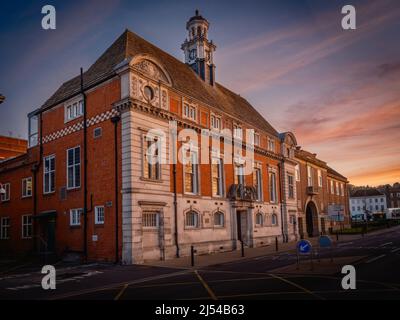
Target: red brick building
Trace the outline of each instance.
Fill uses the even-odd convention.
[[[27,141],[22,139],[14,138],[12,137],[0,136],[0,161],[20,155],[26,153],[27,149]]]
[[[198,252],[214,252],[237,249],[241,242],[250,247],[271,244],[277,236],[282,241],[297,239],[299,233],[298,222],[304,208],[302,182],[295,183],[296,166],[299,162],[296,151],[297,141],[292,133],[279,133],[243,98],[217,83],[213,58],[216,47],[208,38],[209,22],[197,13],[187,23],[188,36],[182,45],[186,63],[181,62],[127,29],[85,73],[66,82],[39,108],[29,115],[29,148],[26,154],[0,164],[0,181],[8,190],[0,202],[1,253],[19,253],[29,251],[55,252],[59,255],[74,251],[91,260],[117,260],[126,263],[139,263],[148,259],[165,259],[189,254],[191,245],[195,245]],[[345,178],[329,171],[324,163],[324,175],[347,184]],[[339,201],[326,195],[325,203]]]

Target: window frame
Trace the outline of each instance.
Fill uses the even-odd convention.
[[[277,203],[277,191],[276,184],[277,186],[276,176],[276,172],[274,171],[269,170],[269,197],[270,203]],[[274,179],[271,178],[274,177]]]
[[[75,209],[70,209],[70,227],[77,227],[81,226],[81,218],[83,213],[83,209],[81,208],[73,208]],[[79,219],[75,219],[77,218],[73,215],[75,215],[77,214],[79,215]]]
[[[256,190],[256,194],[257,198],[256,201],[262,202],[263,200],[263,187],[262,170],[261,166],[255,166],[253,169],[253,184]],[[256,185],[254,185],[254,173],[255,175],[256,181]]]
[[[105,206],[101,206],[103,205],[99,206],[95,206],[94,210],[95,214],[94,216],[95,220],[95,225],[104,225],[105,223]],[[102,211],[102,220],[99,219],[99,212],[100,208]]]
[[[32,177],[26,177],[21,180],[22,193],[21,191],[22,196],[20,197],[24,198],[27,198],[32,197],[33,190],[32,181]],[[30,192],[28,195],[28,183],[26,182],[30,181]]]
[[[22,222],[21,235],[22,239],[30,239],[32,238],[33,230],[33,219],[31,214],[21,215]],[[26,221],[25,222],[25,217],[28,220]]]
[[[288,198],[293,199],[295,199],[295,195],[294,182],[295,178],[293,174],[293,173],[288,172],[287,174],[288,184]],[[290,181],[291,180],[293,181]]]
[[[224,228],[225,226],[225,214],[221,211],[216,211],[213,216],[213,226],[216,228]],[[221,222],[222,219],[222,224],[220,223],[216,223],[217,218],[219,221],[217,222]]]
[[[142,213],[142,228],[145,229],[158,229],[160,225],[160,218],[161,214],[160,211],[144,210]],[[155,225],[146,225],[148,221],[153,222],[153,220],[155,221]],[[154,220],[153,218],[144,218],[147,216],[155,216]]]
[[[276,226],[280,225],[278,223],[278,218],[277,214],[273,213],[271,216],[271,224],[272,226]]]
[[[200,229],[200,214],[196,211],[194,210],[190,210],[185,213],[185,229]],[[188,216],[189,214],[193,215],[193,225],[187,223],[190,222]]]
[[[83,98],[79,97],[69,101],[64,105],[64,114],[65,112],[64,119],[64,123],[70,122],[83,116],[84,112],[84,105]]]
[[[211,178],[212,196],[215,197],[224,197],[225,193],[225,187],[224,170],[223,159],[219,157],[212,157],[211,162]],[[217,193],[214,193],[214,180],[217,179]],[[214,173],[213,166],[217,166],[217,170],[218,176],[216,177],[215,178]],[[216,160],[218,163],[213,162]]]
[[[318,169],[318,187],[322,187],[323,183],[322,173],[321,169]]]
[[[66,149],[66,174],[67,190],[71,190],[80,188],[81,186],[81,178],[82,172],[81,168],[82,158],[81,160],[82,154],[80,145],[74,147]],[[71,187],[70,185],[69,170],[69,168],[72,168],[73,172],[73,178],[72,178],[74,183]],[[74,163],[71,165],[69,165],[69,151],[73,149],[73,159]],[[77,166],[79,169],[79,185],[76,185],[76,175],[77,169],[76,171]],[[75,163],[76,154],[76,149],[79,149],[79,163]]]
[[[55,154],[52,154],[47,156],[43,157],[43,194],[50,194],[55,192],[55,182],[56,162],[56,158]],[[50,168],[47,172],[46,170],[46,161],[49,161],[49,168]],[[54,168],[52,171],[51,168],[51,160],[54,160]],[[49,184],[49,188],[47,192],[46,190],[46,182],[50,183]],[[53,185],[51,185],[51,181],[52,181],[51,177],[53,174],[54,178],[53,181],[54,181]]]
[[[257,212],[255,216],[255,226],[258,227],[263,227],[264,225],[264,218],[262,213],[261,212]],[[258,220],[261,219],[261,221]]]
[[[158,181],[162,181],[161,162],[162,158],[162,154],[161,147],[162,149],[161,137],[157,136],[152,137],[153,140],[148,140],[146,136],[147,135],[143,135],[142,162],[142,178],[147,180]],[[157,155],[150,155],[149,152],[148,151],[151,145],[158,144],[156,151],[157,151]],[[149,156],[151,156],[155,161],[156,157],[158,161],[154,164],[150,163],[148,159]],[[153,171],[155,174],[153,177]]]
[[[190,152],[191,171],[193,171],[188,173],[186,170],[188,165],[188,163],[184,163],[183,165],[183,169],[184,177],[183,175],[184,182],[183,186],[184,194],[195,195],[200,195],[200,176],[199,171],[200,173],[199,159],[199,155],[197,150],[191,150],[185,151],[187,150],[182,149],[182,152]],[[186,176],[187,174],[191,174],[192,178],[191,183],[192,188],[191,191],[187,191],[186,188]],[[196,155],[196,161],[192,158]]]
[[[3,183],[2,186],[5,190],[6,192],[5,194],[1,194],[0,197],[1,202],[6,202],[10,201],[11,197],[11,183],[9,182],[5,183]]]
[[[9,240],[10,238],[10,232],[11,220],[9,216],[5,216],[0,218],[0,240]],[[4,222],[5,220],[9,222],[6,225]]]

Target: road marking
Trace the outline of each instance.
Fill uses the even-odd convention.
[[[382,258],[386,256],[386,254],[382,254],[382,255],[372,258],[366,261],[366,263],[370,263]]]
[[[189,273],[189,270],[185,270],[183,271],[169,273],[156,276],[139,279],[128,282],[116,283],[101,287],[78,291],[79,292],[72,292],[56,296],[49,297],[48,300],[53,300],[64,299],[79,296],[90,293],[94,293],[109,290],[115,289],[127,284],[128,285],[132,285],[149,281],[157,280],[175,276],[182,275]]]
[[[396,252],[400,250],[400,248],[396,248],[392,250],[391,249],[391,253],[392,253]]]
[[[115,301],[119,300],[124,293],[127,288],[128,288],[129,284],[125,284],[120,291],[115,297],[114,299]]]
[[[198,272],[197,270],[194,270],[194,272],[198,278],[199,280],[207,291],[212,299],[215,300],[217,300],[217,298],[213,291],[211,289],[204,280]]]
[[[324,300],[324,298],[317,295],[302,286],[295,283],[282,277],[272,274],[270,274],[270,276],[280,280],[298,288],[299,289],[311,295],[320,300]]]
[[[379,246],[382,247],[383,247],[387,245],[393,244],[393,242],[389,242],[385,243]]]

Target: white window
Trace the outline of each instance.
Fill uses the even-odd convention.
[[[253,187],[255,188],[256,194],[256,199],[257,201],[261,201],[262,199],[262,177],[261,168],[257,167],[253,169]]]
[[[194,121],[196,121],[197,117],[196,116],[197,112],[196,107],[193,106],[188,104],[189,103],[184,103],[183,112],[184,117]]]
[[[104,224],[105,218],[105,210],[104,206],[96,206],[95,209],[95,224]]]
[[[222,123],[221,119],[222,118],[214,115],[211,115],[211,127],[212,129],[221,130],[222,128],[221,123]]]
[[[244,167],[245,166],[236,164],[235,167],[235,184],[239,185],[245,185],[244,172]]]
[[[224,192],[224,188],[223,169],[223,163],[222,159],[218,158],[212,158],[212,165],[211,163],[212,169],[212,190],[213,196],[219,196],[217,197],[223,196]]]
[[[276,173],[274,172],[269,172],[269,182],[270,202],[276,203],[277,202],[276,185]]]
[[[222,212],[218,212],[214,213],[214,226],[219,227],[223,227],[224,225],[224,213]]]
[[[234,124],[233,127],[234,131],[233,129],[233,134],[234,138],[241,139],[242,139],[243,136],[242,129],[239,125]]]
[[[257,226],[262,226],[263,224],[263,217],[262,213],[258,212],[256,215],[256,217],[255,222]]]
[[[294,178],[292,174],[288,174],[288,197],[292,199],[294,199],[295,198],[294,193]]]
[[[80,177],[81,173],[80,166],[81,161],[80,156],[80,146],[73,148],[67,150],[67,188],[70,189],[76,188],[80,187]]]
[[[308,186],[313,186],[312,170],[312,167],[311,166],[307,166],[307,176]]]
[[[254,145],[256,146],[260,146],[260,135],[258,133],[254,133]]]
[[[275,152],[275,140],[271,138],[268,138],[268,150],[272,152]]]
[[[332,180],[330,180],[330,186],[331,194],[334,194],[334,181]]]
[[[27,238],[31,238],[32,236],[32,215],[23,215],[22,218],[22,238],[26,239]]]
[[[322,174],[321,170],[318,170],[318,186],[321,187],[322,187],[323,180],[322,179]]]
[[[339,195],[340,195],[340,183],[338,182],[336,183],[335,181],[336,194]]]
[[[143,212],[142,219],[142,226],[145,228],[158,228],[159,224],[159,220],[160,216],[158,212]]]
[[[198,194],[199,192],[199,176],[198,161],[197,152],[193,151],[188,151],[191,155],[187,156],[185,160],[186,162],[184,166],[185,191],[187,193]]]
[[[144,140],[144,145],[145,147],[143,161],[143,175],[145,179],[160,180],[161,178],[161,140],[157,137],[153,137],[155,138],[148,140],[146,137]]]
[[[37,145],[38,143],[38,119],[37,115],[30,115],[28,121],[29,121],[28,126],[28,139],[29,147],[33,147]]]
[[[27,177],[29,178],[24,178],[22,181],[22,197],[28,197],[32,196],[32,177]]]
[[[277,215],[276,214],[272,214],[271,219],[271,224],[274,226],[276,226],[278,223]]]
[[[10,199],[10,183],[6,183],[2,185],[2,186],[5,191],[5,193],[3,194],[1,194],[1,201],[9,201]]]
[[[0,239],[5,240],[5,239],[9,239],[10,233],[9,234],[10,224],[10,218],[8,217],[1,217],[0,222]]]
[[[44,158],[44,168],[43,175],[44,173],[43,182],[43,191],[46,195],[46,193],[50,193],[55,191],[55,155],[51,155]]]
[[[199,220],[199,215],[197,212],[193,211],[190,211],[186,213],[185,222],[185,226],[191,228],[199,228],[200,225]]]
[[[300,181],[300,169],[299,165],[296,165],[295,169],[296,181]]]
[[[77,118],[83,115],[83,102],[81,99],[80,101],[76,101],[70,104],[66,105],[65,111],[66,113],[66,121],[69,121]]]
[[[81,214],[83,213],[83,209],[71,209],[70,212],[70,225],[73,226],[80,226],[81,222]]]

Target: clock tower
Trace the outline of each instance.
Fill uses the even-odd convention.
[[[185,55],[185,63],[189,65],[202,79],[211,85],[215,85],[215,66],[213,60],[213,54],[216,48],[212,41],[208,41],[208,34],[209,22],[199,14],[197,9],[194,16],[190,18],[186,25],[186,28],[188,32],[188,36],[185,40],[181,47]]]

